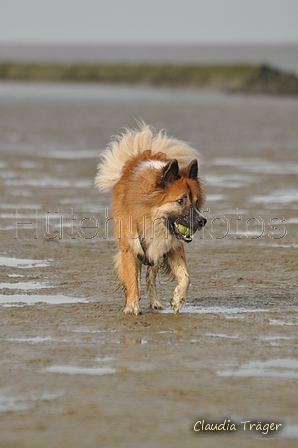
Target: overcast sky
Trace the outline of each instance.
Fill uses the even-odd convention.
[[[0,0],[0,43],[8,42],[87,43],[212,43],[224,42],[238,43],[298,42],[298,0]]]

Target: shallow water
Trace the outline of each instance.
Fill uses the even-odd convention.
[[[18,306],[19,304],[34,305],[38,303],[46,303],[56,305],[60,304],[79,303],[87,303],[86,299],[74,298],[61,295],[41,295],[33,294],[35,295],[19,294],[10,294],[12,295],[4,294],[6,295],[0,294],[0,305],[7,306]],[[6,288],[9,289],[18,289],[23,291],[35,289],[40,289],[43,287],[32,288],[30,282],[26,282],[30,285],[24,284],[22,281],[22,284],[19,284],[19,288]],[[49,286],[44,286],[45,288],[49,288]]]
[[[263,361],[252,361],[242,366],[236,371],[226,371],[216,372],[220,376],[231,376],[254,377],[265,377],[294,378],[298,378],[298,360],[294,359],[286,358],[278,359]]]
[[[45,372],[73,375],[100,375],[111,374],[116,373],[116,370],[109,367],[97,367],[92,368],[84,367],[85,368],[73,366],[58,365],[54,365],[45,369]]]
[[[270,440],[270,446],[295,446],[297,435],[297,336],[298,314],[297,292],[298,128],[298,101],[294,99],[229,95],[214,92],[117,86],[2,83],[0,87],[0,325],[0,420],[1,446],[35,447],[66,446],[78,447],[113,446],[194,446],[192,425],[200,418],[222,421],[224,416],[240,416],[251,421],[262,417],[286,424],[288,428]],[[158,277],[158,292],[165,311],[148,311],[145,295],[145,277],[141,278],[143,315],[134,317],[123,316],[124,292],[116,289],[111,266],[116,244],[111,229],[105,224],[110,215],[111,196],[97,193],[92,186],[99,154],[114,133],[124,126],[134,126],[134,117],[140,117],[157,128],[168,128],[170,135],[189,141],[202,152],[201,169],[206,179],[207,200],[204,209],[209,223],[185,249],[192,280],[187,301],[179,316],[174,315],[169,303],[175,284]],[[239,447],[239,437],[220,440],[222,446]],[[241,446],[251,447],[251,435],[241,434]],[[218,439],[199,439],[207,447],[218,446]],[[254,438],[254,446],[264,442]]]
[[[17,268],[30,268],[45,267],[49,266],[49,263],[41,260],[25,259],[21,259],[12,257],[8,257],[4,256],[0,258],[0,266],[14,267]],[[7,217],[3,218],[7,220]],[[11,218],[11,216],[8,217]]]

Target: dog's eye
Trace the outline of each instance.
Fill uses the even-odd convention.
[[[187,197],[188,196],[184,196],[176,201],[179,203],[177,204],[181,205],[185,204]]]

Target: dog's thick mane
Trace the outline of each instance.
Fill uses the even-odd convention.
[[[98,165],[98,171],[94,182],[96,187],[101,191],[111,191],[122,176],[124,165],[131,160],[140,156],[144,152],[150,149],[152,157],[160,153],[164,153],[168,160],[177,159],[178,163],[183,166],[189,164],[193,159],[198,157],[197,151],[187,144],[179,140],[167,137],[166,132],[161,131],[157,133],[154,129],[142,122],[141,122],[138,129],[130,129],[126,128],[123,132],[115,136],[101,156],[101,161]]]

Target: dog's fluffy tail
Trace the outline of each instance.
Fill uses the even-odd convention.
[[[107,148],[101,156],[101,161],[98,165],[98,170],[94,183],[97,188],[102,191],[109,191],[113,189],[115,185],[121,178],[124,165],[130,160],[138,156],[143,152],[150,149],[153,156],[160,152],[165,153],[169,159],[177,159],[178,163],[182,165],[186,165],[194,159],[198,157],[198,153],[192,147],[181,141],[167,137],[166,133],[161,131],[157,133],[154,129],[142,122],[140,122],[138,130],[126,129],[120,134],[115,136]]]

